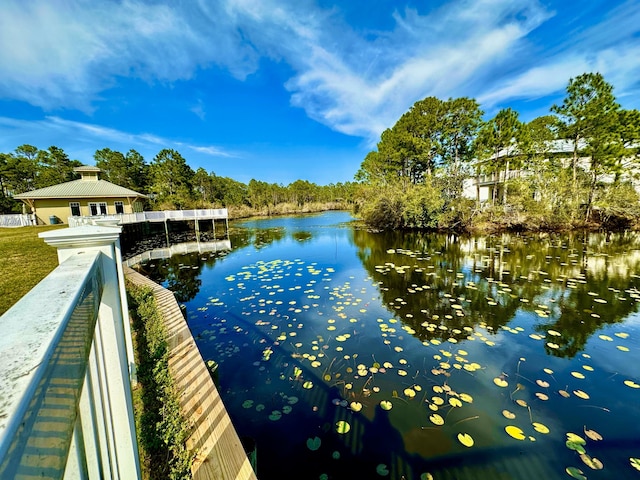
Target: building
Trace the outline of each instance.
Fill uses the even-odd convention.
[[[99,179],[100,168],[83,165],[74,169],[81,177],[80,179],[31,191],[16,195],[14,198],[24,202],[36,218],[38,224],[57,223],[67,223],[69,217],[78,216],[87,216],[108,215],[139,212],[143,211],[143,203],[147,196],[137,192],[104,180]]]

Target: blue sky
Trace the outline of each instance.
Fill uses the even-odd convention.
[[[149,1],[127,0],[3,0],[0,4],[0,151],[9,152],[25,142],[44,149],[53,144],[62,148],[73,158],[92,165],[94,150],[106,147],[125,152],[134,147],[150,162],[161,148],[177,149],[191,166],[244,182],[255,179],[286,184],[302,178],[322,185],[352,180],[366,153],[374,148],[381,132],[393,124],[415,101],[431,95],[443,98],[466,96],[478,99],[488,119],[504,106],[514,107],[525,121],[547,113],[551,105],[562,100],[569,77],[599,70],[614,87],[614,92],[624,108],[640,108],[640,6],[637,1],[597,0],[453,0],[449,1],[353,0],[185,0]]]

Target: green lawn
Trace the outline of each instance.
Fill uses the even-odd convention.
[[[58,265],[56,248],[47,245],[43,240],[38,237],[39,232],[66,227],[58,225],[56,226],[37,226],[14,228],[0,228],[0,316],[6,311]]]

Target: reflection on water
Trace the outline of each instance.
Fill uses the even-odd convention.
[[[187,307],[189,324],[204,357],[219,361],[221,395],[240,434],[256,438],[260,479],[299,478],[374,478],[417,479],[428,472],[439,478],[566,478],[568,466],[586,472],[589,478],[623,478],[634,474],[629,458],[640,455],[639,399],[640,375],[638,371],[640,240],[637,234],[505,235],[475,237],[399,232],[375,234],[348,226],[349,214],[333,212],[327,214],[235,223],[230,233],[232,252],[182,255],[140,266],[146,274],[170,287]],[[604,438],[596,441],[584,432],[586,427]]]

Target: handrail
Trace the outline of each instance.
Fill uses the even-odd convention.
[[[28,457],[36,455],[40,457],[38,461],[48,465],[47,470],[51,476],[56,471],[64,472],[68,447],[71,442],[77,409],[102,293],[102,271],[100,267],[100,251],[73,256],[57,268],[1,317],[3,334],[0,338],[0,358],[6,359],[0,363],[0,390],[4,398],[0,410],[0,478],[8,478],[12,475],[23,474],[35,467]],[[53,415],[45,412],[57,404],[55,415],[55,428],[51,431]],[[46,431],[50,441],[43,440],[41,432]],[[43,449],[29,445],[46,443]],[[61,397],[63,401],[57,402],[53,397]]]
[[[69,217],[68,222],[70,227],[93,224],[111,221],[115,224],[125,224],[147,222],[163,222],[169,220],[203,220],[228,219],[228,211],[225,207],[221,209],[174,210],[136,212],[136,213],[75,217]]]
[[[134,425],[129,372],[129,353],[122,295],[118,263],[119,253],[118,228],[82,227],[75,229],[56,230],[39,234],[49,243],[57,246],[61,264],[0,318],[0,435],[0,478],[89,478],[134,479],[141,478]]]

